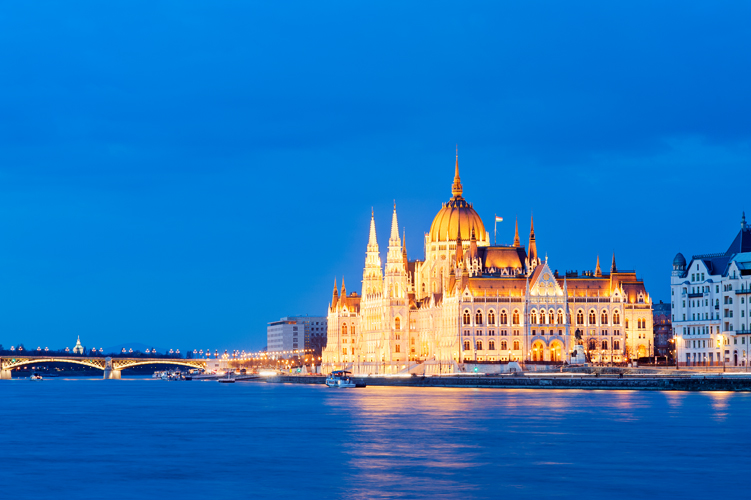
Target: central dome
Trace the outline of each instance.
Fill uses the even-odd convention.
[[[453,197],[446,203],[434,218],[430,231],[430,242],[438,242],[455,241],[461,232],[461,240],[470,240],[474,229],[475,238],[479,241],[484,240],[486,234],[483,222],[478,214],[462,196],[463,189],[460,181],[457,156],[454,181],[452,188]]]

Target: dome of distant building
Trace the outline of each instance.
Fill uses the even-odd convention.
[[[78,354],[82,354],[84,353],[84,349],[80,341],[80,336],[78,336],[76,344],[74,348],[73,349],[73,353]]]
[[[463,191],[459,176],[457,156],[454,181],[452,188],[452,197],[441,209],[433,220],[430,231],[430,242],[436,242],[455,241],[461,231],[461,240],[466,241],[471,239],[473,229],[476,240],[485,240],[486,233],[483,222],[479,215],[473,208],[462,196]]]
[[[686,265],[686,260],[684,256],[679,252],[675,257],[673,261],[673,266],[676,267],[685,267]]]

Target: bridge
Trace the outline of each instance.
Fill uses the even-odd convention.
[[[121,370],[137,366],[152,364],[167,364],[183,366],[191,368],[206,368],[206,360],[202,359],[156,358],[119,358],[92,356],[88,357],[84,356],[1,356],[0,360],[0,380],[11,380],[11,371],[16,368],[27,365],[40,363],[57,362],[79,364],[103,370],[105,379],[121,379]]]

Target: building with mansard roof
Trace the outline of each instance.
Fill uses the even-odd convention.
[[[362,295],[347,292],[344,281],[340,292],[335,282],[328,314],[327,344],[322,356],[324,370],[345,369],[362,374],[413,372],[425,374],[464,372],[467,363],[542,362],[571,362],[586,359],[598,363],[622,362],[649,355],[653,345],[651,299],[634,271],[618,270],[614,255],[609,272],[602,272],[598,256],[595,271],[559,273],[540,257],[532,219],[527,247],[521,244],[517,220],[513,245],[492,245],[482,220],[472,204],[464,200],[457,155],[451,198],[442,206],[424,237],[424,260],[409,260],[405,243],[399,232],[396,205],[393,210],[385,266],[381,260],[374,213],[371,217],[362,280]]]
[[[721,253],[693,255],[689,262],[680,252],[674,257],[671,281],[671,302],[673,331],[679,365],[691,366],[716,366],[722,364],[734,366],[747,366],[749,362],[749,349],[751,342],[751,228],[747,225],[744,212],[740,224],[740,230],[726,251]]]

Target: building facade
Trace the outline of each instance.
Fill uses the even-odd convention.
[[[653,305],[653,326],[654,348],[654,356],[659,357],[666,357],[668,361],[674,362],[675,351],[674,353],[671,308],[671,304],[660,302]]]
[[[385,265],[382,265],[373,213],[371,218],[362,279],[362,295],[347,292],[344,283],[340,292],[335,284],[328,312],[327,345],[323,353],[323,370],[348,369],[356,373],[393,373],[422,370],[429,374],[459,372],[465,362],[571,362],[571,355],[598,363],[622,362],[647,355],[653,342],[651,301],[642,281],[637,279],[634,271],[619,270],[613,257],[609,272],[602,272],[598,256],[595,271],[557,273],[538,252],[533,220],[531,224],[528,247],[520,243],[517,220],[513,245],[492,245],[482,220],[471,204],[464,199],[457,157],[451,198],[441,207],[424,238],[425,260],[408,260],[406,244],[399,233],[396,206],[393,211]]]
[[[689,262],[680,252],[674,257],[671,285],[672,322],[679,364],[686,366],[720,365],[747,366],[749,361],[748,350],[751,343],[751,322],[749,317],[751,293],[751,231],[746,222],[744,213],[741,220],[741,229],[725,253],[694,255]]]
[[[267,352],[271,354],[277,354],[283,357],[290,357],[298,354],[309,353],[316,356],[320,356],[326,340],[327,324],[327,317],[313,316],[289,316],[267,324]]]

